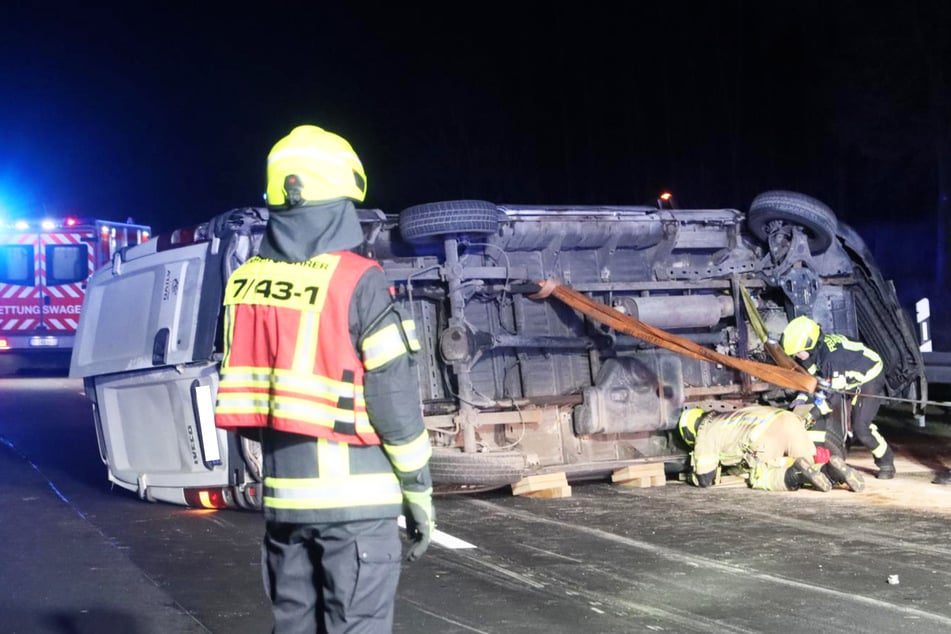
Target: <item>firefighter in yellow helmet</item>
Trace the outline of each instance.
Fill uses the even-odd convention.
[[[679,417],[678,426],[681,436],[691,451],[691,470],[689,482],[701,487],[712,486],[719,480],[721,468],[746,474],[750,488],[772,491],[796,490],[807,484],[816,489],[825,492],[831,490],[832,484],[823,471],[823,466],[815,463],[816,447],[809,438],[801,420],[791,412],[773,407],[753,405],[726,412],[705,412],[700,408],[686,408]],[[865,487],[861,476],[836,456],[826,467],[856,492]]]
[[[788,323],[782,334],[782,345],[785,352],[796,359],[808,371],[833,390],[828,399],[828,408],[819,406],[816,411],[815,424],[810,433],[816,443],[829,449],[831,453],[846,457],[845,438],[840,437],[841,424],[835,425],[828,414],[839,410],[843,405],[849,408],[852,434],[861,444],[869,449],[879,470],[876,477],[880,479],[890,479],[895,476],[894,453],[873,421],[882,402],[874,396],[883,395],[884,389],[883,362],[878,353],[859,342],[838,334],[824,333],[818,323],[806,316],[798,316]],[[847,399],[835,389],[871,395],[871,397],[853,396]],[[811,399],[806,395],[799,395],[793,403],[794,408]]]
[[[353,201],[364,201],[367,181],[361,161],[346,140],[315,125],[298,126],[273,146],[267,165],[267,199],[270,215],[259,253],[232,273],[225,290],[225,334],[215,424],[226,429],[260,434],[263,456],[263,508],[266,526],[263,548],[266,589],[272,604],[275,632],[390,632],[402,553],[396,518],[404,513],[411,543],[406,558],[414,561],[427,550],[434,527],[431,479],[428,464],[431,451],[420,408],[413,354],[419,347],[413,321],[400,315],[380,265],[350,251],[364,241]]]

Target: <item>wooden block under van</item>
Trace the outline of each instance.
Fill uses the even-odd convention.
[[[567,497],[571,495],[571,488],[568,484],[565,472],[554,473],[529,476],[512,485],[513,495],[517,495],[531,497],[548,498]]]
[[[612,473],[612,482],[622,486],[635,487],[640,487],[663,486],[666,484],[666,477],[664,469],[664,463],[642,463],[644,464],[631,465],[617,470]]]

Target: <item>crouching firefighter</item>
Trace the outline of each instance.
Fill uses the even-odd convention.
[[[353,201],[364,201],[367,180],[361,162],[346,139],[311,125],[296,127],[271,149],[267,167],[267,199],[270,215],[259,253],[233,272],[225,288],[224,349],[216,410],[216,425],[243,433],[260,433],[263,455],[263,508],[266,525],[262,554],[266,589],[272,604],[275,632],[390,632],[402,552],[396,518],[404,513],[411,542],[406,558],[414,561],[427,550],[434,527],[429,459],[432,451],[422,419],[412,353],[419,348],[413,321],[399,316],[380,265],[349,251],[364,241]]]
[[[809,373],[818,377],[820,386],[837,391],[829,396],[831,411],[841,411],[843,407],[848,408],[852,434],[861,444],[869,449],[879,470],[875,477],[882,479],[895,478],[894,453],[873,421],[881,405],[880,397],[884,392],[883,362],[879,354],[861,343],[835,333],[823,333],[819,324],[806,316],[799,316],[790,321],[783,331],[782,346],[787,355],[795,358]],[[830,416],[825,416],[816,422],[816,431],[836,435],[828,438],[826,445],[833,453],[837,453],[836,443],[841,442],[841,454],[845,454],[845,435],[849,430],[843,430],[841,441],[838,437],[842,425],[830,421]],[[856,393],[853,395],[842,395],[843,390]]]
[[[772,491],[792,491],[808,485],[824,493],[832,489],[832,483],[823,470],[823,466],[816,463],[816,447],[809,438],[801,420],[790,412],[777,408],[753,405],[728,412],[705,412],[699,408],[685,409],[679,418],[678,427],[684,442],[692,449],[690,482],[703,488],[717,483],[722,468],[746,475],[750,488]],[[829,462],[831,468],[845,481],[854,481],[857,474],[840,459]]]

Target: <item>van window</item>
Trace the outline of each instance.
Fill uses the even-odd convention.
[[[88,246],[84,244],[75,245],[46,245],[46,282],[48,286],[73,283],[83,281],[87,278],[89,273],[88,256]]]
[[[34,286],[34,250],[32,245],[1,245],[0,250],[0,282],[17,285]]]

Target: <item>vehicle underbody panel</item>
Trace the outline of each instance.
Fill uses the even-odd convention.
[[[423,204],[393,216],[377,210],[358,210],[366,239],[360,252],[381,262],[402,311],[415,320],[422,349],[415,355],[424,417],[434,448],[432,471],[436,484],[498,487],[535,473],[563,471],[571,478],[601,477],[626,464],[658,461],[681,467],[687,452],[675,432],[677,417],[685,406],[727,409],[751,402],[786,403],[792,394],[730,368],[660,349],[596,323],[555,298],[535,296],[539,283],[553,279],[616,311],[726,355],[772,363],[745,310],[741,290],[749,294],[770,336],[776,339],[790,318],[808,314],[825,328],[864,341],[885,355],[888,394],[921,399],[927,394],[923,365],[908,320],[859,237],[818,201],[794,192],[769,192],[757,198],[748,215],[733,209],[676,210],[647,207],[554,207],[497,205],[478,200]],[[163,252],[129,251],[129,269],[152,271],[154,294],[166,290],[165,280],[179,275],[204,295],[201,302],[185,293],[146,311],[134,362],[108,357],[110,348],[83,342],[83,322],[77,344],[86,365],[73,370],[96,387],[107,440],[123,429],[147,428],[156,411],[135,422],[130,411],[101,407],[116,372],[152,372],[206,363],[212,373],[220,355],[220,317],[206,297],[219,298],[229,272],[255,252],[268,217],[265,209],[238,209],[219,216],[189,232],[191,241]],[[225,476],[233,486],[234,472],[251,481],[261,469],[246,447],[222,451],[233,463]],[[149,466],[150,453],[122,472],[116,457],[106,459],[116,477],[131,483],[144,472],[153,483],[160,473]],[[163,408],[190,395],[171,374],[167,385],[153,381],[151,389],[162,390]],[[190,486],[206,466],[179,468],[182,486]],[[156,337],[160,325],[189,336],[165,343]],[[117,299],[90,289],[100,312]],[[104,270],[92,286],[105,289],[113,272]],[[188,423],[184,412],[172,411],[172,426]]]

